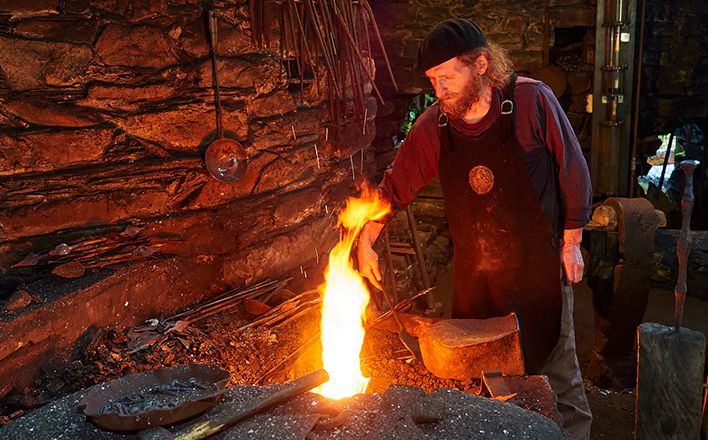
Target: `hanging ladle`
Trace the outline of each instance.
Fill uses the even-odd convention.
[[[235,140],[225,137],[222,119],[222,110],[220,100],[219,85],[217,71],[216,51],[217,41],[217,18],[214,10],[208,12],[208,40],[211,59],[212,75],[216,108],[216,114],[217,130],[219,138],[211,143],[207,148],[205,154],[205,162],[208,172],[216,179],[223,182],[234,182],[242,176],[247,166],[248,158],[243,146]]]

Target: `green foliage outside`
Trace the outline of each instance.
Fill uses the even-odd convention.
[[[399,148],[409,131],[420,114],[437,100],[434,95],[426,94],[421,94],[412,99],[398,134],[394,138],[395,149]]]

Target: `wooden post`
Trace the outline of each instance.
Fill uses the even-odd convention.
[[[675,289],[675,308],[673,329],[657,323],[644,323],[638,327],[638,365],[635,426],[635,432],[637,440],[650,439],[698,439],[700,434],[703,381],[706,339],[705,334],[681,327],[686,291],[686,281],[687,261],[691,246],[690,221],[693,202],[693,172],[699,163],[693,160],[681,161],[680,167],[685,173],[684,193],[682,199],[682,227],[676,250],[679,261],[678,280]]]
[[[701,419],[703,372],[705,356],[706,337],[702,332],[694,331],[684,327],[677,333],[672,327],[654,323],[643,323],[638,328],[638,378],[636,396],[635,434],[637,440],[647,440],[670,439],[682,440],[699,438]]]

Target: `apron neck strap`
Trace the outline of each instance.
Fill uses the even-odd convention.
[[[514,107],[514,91],[517,77],[516,73],[512,72],[509,78],[509,80],[502,92],[502,98],[500,111],[501,115],[509,115],[513,113]]]

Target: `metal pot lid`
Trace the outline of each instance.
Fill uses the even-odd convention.
[[[244,173],[248,163],[248,159],[244,148],[240,143],[232,139],[222,137],[210,144],[207,149],[205,155],[205,162],[207,169],[212,176],[216,179],[223,182],[233,182],[239,179]]]

